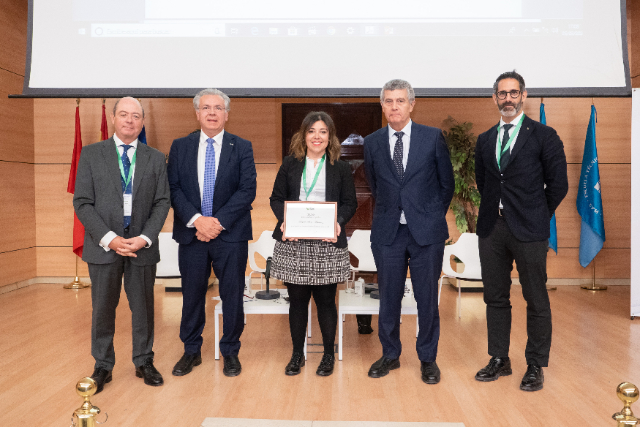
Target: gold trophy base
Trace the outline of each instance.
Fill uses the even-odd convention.
[[[87,287],[89,287],[90,286],[81,282],[78,276],[75,276],[75,277],[74,281],[63,286],[64,289],[83,289]]]

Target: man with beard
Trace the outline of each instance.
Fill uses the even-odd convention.
[[[523,114],[523,106],[527,96],[524,79],[515,71],[502,73],[493,84],[493,99],[501,114],[500,123],[478,137],[475,154],[476,183],[482,199],[479,211],[477,229],[487,318],[489,363],[475,375],[477,381],[489,382],[512,373],[509,355],[511,320],[510,287],[514,259],[517,266],[523,295],[527,303],[527,342],[525,354],[528,367],[520,385],[522,391],[536,391],[542,389],[544,380],[542,368],[548,366],[552,327],[550,306],[546,285],[546,264],[551,218],[568,191],[567,164],[562,141],[553,129],[531,119]]]

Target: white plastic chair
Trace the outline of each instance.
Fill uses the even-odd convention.
[[[478,244],[478,239],[476,233],[463,233],[455,243],[451,245],[445,246],[442,270],[444,274],[441,276],[438,295],[438,305],[440,302],[443,278],[456,278],[458,289],[458,317],[461,318],[461,292],[460,279],[478,281],[482,280]],[[452,255],[461,260],[464,264],[464,271],[460,273],[453,270],[450,264],[450,258]]]
[[[178,260],[178,250],[179,246],[177,242],[173,240],[171,232],[161,232],[159,235],[159,247],[161,261],[157,265],[156,277],[180,277],[180,275]]]
[[[269,257],[273,257],[274,248],[276,241],[272,238],[273,231],[265,230],[261,234],[258,240],[248,244],[248,258],[251,271],[249,275],[249,289],[251,289],[251,280],[254,273],[260,274],[261,280],[261,290],[264,282],[264,274],[266,271],[266,265],[263,269],[257,265],[255,258],[256,253],[260,254],[265,260]]]
[[[377,272],[377,270],[371,248],[370,238],[371,230],[354,230],[348,242],[348,249],[359,261],[358,267],[350,266],[352,274],[351,281],[355,281],[355,276],[357,272]]]

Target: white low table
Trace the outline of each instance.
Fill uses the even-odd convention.
[[[287,303],[279,303],[278,300],[261,300],[254,297],[254,300],[245,302],[244,303],[245,325],[246,323],[246,314],[283,314],[288,315],[290,305]],[[214,310],[215,324],[215,359],[219,360],[220,321],[220,317],[223,312],[223,305],[222,301],[219,301]],[[310,300],[309,308],[308,329],[307,333],[308,337],[311,337],[311,302]],[[307,353],[307,337],[305,337],[304,353],[306,361]]]
[[[339,324],[338,359],[342,361],[342,348],[344,315],[349,314],[368,314],[370,315],[379,314],[380,305],[379,300],[371,298],[369,293],[362,297],[352,293],[346,293],[343,289],[339,293],[339,304],[338,308]],[[417,304],[412,294],[409,296],[405,296],[402,301],[401,315],[418,315]],[[416,320],[416,337],[418,330],[417,318]]]

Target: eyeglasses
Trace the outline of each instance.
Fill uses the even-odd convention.
[[[522,91],[518,90],[513,90],[509,92],[503,91],[496,92],[496,94],[497,98],[503,100],[507,98],[507,94],[509,94],[511,98],[515,99],[519,97]]]
[[[214,111],[221,112],[225,110],[225,108],[219,105],[215,106],[205,106],[201,108],[199,108],[199,110],[204,112],[205,113],[213,112]]]

